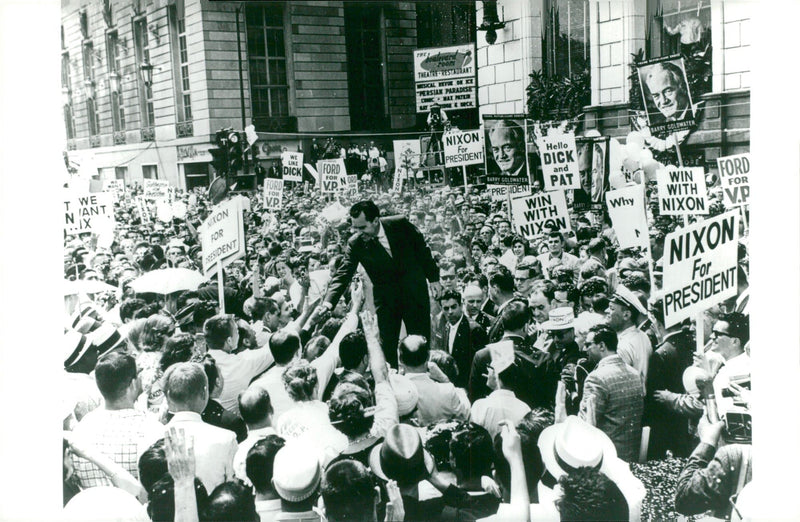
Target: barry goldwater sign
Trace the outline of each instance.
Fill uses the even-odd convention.
[[[106,192],[96,192],[98,193],[68,194],[64,201],[65,217],[65,229],[67,233],[81,233],[107,229],[114,226],[115,220],[113,206],[113,194]]]
[[[737,294],[738,224],[738,211],[729,211],[725,213],[679,229],[667,235],[665,239],[663,266],[665,326],[670,327],[687,318],[694,317],[699,313]]]
[[[581,189],[576,145],[574,133],[570,133],[542,136],[537,141],[539,150],[544,181],[544,187],[546,191],[562,189]]]
[[[299,152],[285,152],[281,154],[282,168],[282,176],[284,181],[302,182],[303,157],[303,153]]]
[[[562,231],[567,231],[571,230],[570,220],[567,208],[565,195],[563,191],[544,192],[533,195],[519,197],[511,199],[512,219],[515,230],[524,237],[529,239],[539,234],[543,234],[545,226],[555,227]]]
[[[449,168],[484,163],[484,148],[482,130],[466,130],[468,131],[452,132],[443,135],[443,139],[445,159],[445,166]]]
[[[282,179],[265,179],[263,192],[264,196],[263,202],[265,210],[280,210],[282,207],[282,203],[284,184]]]
[[[644,247],[649,247],[649,234],[647,224],[644,201],[644,185],[637,184],[606,192],[606,201],[608,213],[621,248]]]
[[[722,157],[717,159],[717,163],[719,168],[720,182],[723,192],[723,202],[726,208],[733,208],[749,204],[750,186],[749,180],[750,172],[750,153]]]
[[[685,215],[703,215],[708,214],[709,202],[706,186],[704,169],[700,167],[687,168],[671,166],[656,172],[659,204],[661,214],[674,216]]]
[[[336,193],[342,184],[342,180],[345,179],[347,175],[343,159],[321,160],[317,162],[316,169],[320,177],[321,193],[330,194]]]
[[[512,198],[517,196],[530,195],[532,191],[531,187],[527,185],[488,185],[486,189],[493,201],[505,201],[510,193]]]
[[[238,200],[232,199],[223,202],[213,208],[210,215],[203,223],[199,229],[202,251],[202,261],[204,274],[208,277],[220,266],[224,268],[231,262],[244,256],[245,252],[245,246],[242,213],[242,207]]]
[[[144,179],[143,182],[144,193],[143,195],[145,199],[153,200],[162,199],[169,199],[169,182],[166,180],[148,179]]]

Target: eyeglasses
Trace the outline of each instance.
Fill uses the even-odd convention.
[[[732,338],[733,336],[726,332],[716,331],[718,330],[712,330],[710,337],[711,338],[716,338],[722,336]]]
[[[440,274],[440,279],[447,280],[452,280],[456,278],[456,275],[454,274]]]

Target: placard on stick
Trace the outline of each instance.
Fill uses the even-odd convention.
[[[737,291],[738,233],[738,212],[729,211],[725,213],[679,229],[667,235],[665,239],[663,265],[665,326],[669,327],[687,318],[693,317],[710,307],[736,295]]]
[[[488,191],[493,201],[505,201],[508,197],[509,191],[512,198],[525,195],[530,195],[532,191],[531,187],[528,185],[488,185],[486,190]]]
[[[466,130],[468,131],[450,132],[443,135],[443,139],[445,160],[445,166],[449,168],[468,165],[484,163],[484,155],[483,134],[481,130]]]
[[[733,208],[748,205],[750,192],[750,153],[740,154],[717,158],[720,178],[720,184],[723,190],[723,203],[726,208]]]
[[[106,192],[96,192],[98,193],[68,194],[64,201],[65,209],[65,229],[67,233],[79,233],[106,230],[110,227],[113,228],[115,224],[113,205],[113,194]]]
[[[563,191],[552,191],[514,198],[511,200],[512,218],[514,229],[525,238],[529,239],[539,234],[543,234],[545,226],[557,227],[561,231],[567,231],[571,230],[570,220],[567,208],[565,195]]]
[[[561,189],[581,189],[575,137],[573,131],[562,134],[554,134],[540,137],[537,142],[542,163],[542,169],[544,181],[544,187],[546,191]]]
[[[220,263],[222,268],[245,255],[245,244],[241,204],[237,200],[229,199],[215,206],[208,217],[199,228],[201,242],[203,270],[207,278],[217,269]]]
[[[165,199],[169,199],[169,183],[167,180],[149,179],[144,179],[143,182],[144,193],[143,197],[150,200]]]
[[[649,237],[644,202],[644,186],[637,184],[606,192],[607,209],[616,235],[621,248],[644,247],[649,247]]]
[[[342,183],[342,178],[346,179],[346,169],[343,159],[337,158],[338,159],[322,160],[318,161],[316,168],[320,176],[321,192],[327,194],[333,194],[337,192]]]
[[[703,215],[708,214],[709,202],[706,186],[704,169],[700,167],[678,167],[670,166],[656,172],[660,214],[673,216],[686,215]]]
[[[289,152],[287,151],[282,153],[281,157],[282,165],[282,176],[284,181],[302,182],[303,153],[299,152]]]
[[[282,207],[282,202],[284,186],[284,181],[279,179],[265,179],[264,182],[263,195],[264,199],[263,200],[265,210],[280,210]]]

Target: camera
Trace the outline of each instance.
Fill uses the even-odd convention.
[[[750,444],[752,443],[752,421],[751,414],[746,411],[728,411],[725,415],[724,419],[726,428],[725,435],[725,441],[732,442]]]

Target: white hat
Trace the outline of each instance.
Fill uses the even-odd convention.
[[[389,383],[394,393],[397,402],[398,414],[401,417],[410,413],[415,409],[419,399],[418,391],[415,384],[406,376],[393,372],[389,374]]]
[[[570,307],[562,307],[560,308],[555,308],[549,312],[549,320],[542,324],[542,329],[547,330],[560,330],[574,328],[574,310]]]
[[[291,440],[275,454],[273,468],[273,478],[272,482],[275,490],[282,499],[292,502],[299,502],[309,497],[316,491],[321,479],[321,471],[318,452],[312,447],[295,440]]]
[[[499,374],[514,364],[515,358],[514,346],[513,341],[509,339],[487,345],[490,351],[491,359],[490,367],[491,366],[497,375]]]
[[[590,467],[595,468],[602,472],[608,467],[610,462],[618,459],[615,446],[607,434],[576,416],[569,416],[564,422],[555,424],[546,428],[541,432],[538,443],[544,465],[549,473],[556,479],[574,469],[582,467]]]
[[[616,288],[614,293],[610,299],[610,301],[635,309],[640,314],[644,316],[648,315],[647,311],[636,294],[620,283]]]

